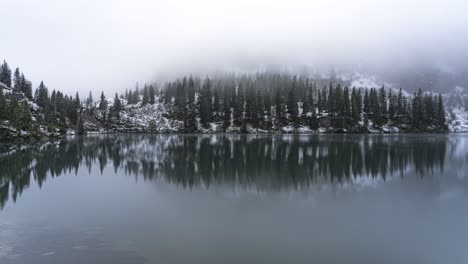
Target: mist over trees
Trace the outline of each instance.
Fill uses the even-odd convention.
[[[191,76],[185,76],[160,86],[144,84],[142,89],[137,82],[136,88],[126,90],[124,94],[106,97],[103,91],[96,101],[91,91],[85,100],[81,101],[78,93],[73,97],[56,90],[50,91],[43,81],[33,92],[32,84],[17,67],[13,73],[5,61],[0,67],[0,122],[18,131],[34,132],[46,130],[55,133],[63,134],[70,129],[83,134],[89,129],[110,131],[127,127],[133,115],[128,112],[130,108],[149,117],[156,111],[165,119],[180,123],[181,127],[173,131],[186,133],[203,132],[251,133],[281,132],[286,133],[329,132],[353,132],[357,133],[380,132],[442,132],[447,130],[444,105],[442,96],[423,92],[421,88],[411,96],[402,90],[388,89],[383,86],[378,88],[364,89],[349,87],[337,81],[326,81],[289,74],[265,73],[200,78]],[[158,123],[150,123],[146,129],[153,132]]]
[[[148,100],[148,94],[157,94],[158,102],[168,106],[168,116],[184,122],[184,132],[196,132],[202,129],[209,129],[215,126],[221,126],[223,132],[245,132],[254,131],[258,132],[274,130],[288,132],[300,129],[315,131],[321,128],[333,127],[337,131],[366,132],[364,127],[381,128],[388,126],[396,126],[415,131],[422,131],[431,128],[441,131],[446,130],[445,112],[442,96],[425,93],[420,89],[413,96],[409,96],[400,89],[395,91],[384,87],[367,89],[351,88],[338,83],[318,81],[312,79],[286,74],[262,73],[264,74],[234,76],[214,79],[208,77],[201,79],[188,76],[166,83],[159,91],[148,85],[142,90],[137,87],[133,90],[127,91],[123,97],[131,105],[141,105],[154,104],[152,97]]]

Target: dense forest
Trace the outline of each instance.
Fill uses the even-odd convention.
[[[266,73],[253,76],[246,75],[201,80],[190,76],[165,84],[161,89],[155,89],[152,84],[141,89],[137,87],[121,96],[128,106],[142,107],[159,103],[167,105],[167,117],[183,122],[183,132],[197,132],[216,127],[218,132],[260,132],[271,131],[294,132],[317,131],[321,128],[333,128],[332,132],[342,131],[369,132],[369,129],[380,129],[391,126],[399,128],[404,131],[446,131],[446,125],[444,103],[441,95],[426,94],[420,89],[412,96],[407,96],[400,88],[396,93],[393,89],[379,88],[364,89],[344,87],[339,83],[320,84],[312,79],[285,74],[273,74]],[[115,111],[115,106],[108,109],[106,122],[113,123],[112,113],[120,113],[122,105],[116,94],[114,104],[118,101],[119,111]],[[98,110],[107,111],[107,101],[102,93]],[[88,98],[89,103],[93,100]]]
[[[192,76],[185,77],[159,85],[146,85],[128,90],[122,95],[116,94],[108,100],[103,92],[98,100],[94,100],[92,93],[82,102],[77,92],[74,97],[55,90],[51,92],[42,81],[34,91],[32,84],[17,67],[13,73],[5,60],[0,67],[0,121],[1,135],[5,136],[14,132],[18,135],[38,135],[42,134],[57,135],[68,133],[85,133],[89,131],[133,131],[124,129],[139,121],[136,114],[150,120],[156,111],[161,120],[171,120],[171,131],[190,133],[202,132],[259,133],[279,132],[287,133],[328,132],[354,132],[358,133],[381,132],[443,132],[447,130],[445,109],[442,96],[424,92],[420,89],[412,95],[406,94],[403,90],[387,89],[385,87],[366,89],[348,86],[338,80],[317,79],[289,74],[269,73],[260,73],[253,75],[235,75],[200,79]],[[154,119],[144,125],[139,131],[153,131],[160,132],[158,120]]]

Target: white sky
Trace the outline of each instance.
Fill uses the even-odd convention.
[[[35,87],[43,79],[50,89],[57,89],[70,93],[77,91],[84,95],[92,90],[96,96],[103,89],[108,95],[133,87],[136,81],[145,82],[175,73],[206,72],[221,69],[256,67],[273,64],[286,66],[324,64],[349,64],[353,65],[382,63],[388,65],[413,63],[413,61],[441,61],[445,63],[468,61],[468,1],[464,0],[380,0],[289,0],[285,1],[259,0],[152,0],[0,0],[0,59],[6,59],[12,68],[19,66]]]

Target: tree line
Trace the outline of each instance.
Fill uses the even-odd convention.
[[[5,122],[18,130],[32,131],[37,130],[42,126],[51,131],[65,132],[69,128],[85,133],[84,119],[94,117],[99,113],[101,122],[119,124],[121,113],[129,108],[139,108],[147,105],[164,104],[166,111],[165,116],[183,123],[183,132],[195,132],[220,126],[223,132],[282,131],[292,131],[296,129],[308,129],[316,131],[320,128],[330,128],[355,132],[366,132],[368,128],[382,129],[387,126],[399,127],[409,131],[446,131],[445,109],[442,96],[424,92],[420,89],[411,96],[404,93],[402,89],[396,90],[383,87],[367,89],[350,87],[345,83],[333,82],[288,74],[268,73],[261,73],[253,75],[240,75],[207,77],[203,79],[190,76],[186,76],[166,83],[160,86],[152,85],[137,86],[120,95],[116,93],[110,106],[103,91],[98,100],[94,100],[91,92],[85,100],[81,101],[78,92],[74,97],[55,90],[51,92],[42,81],[34,92],[31,83],[17,67],[13,73],[5,60],[0,67],[1,94],[0,92],[0,122]]]
[[[141,89],[137,87],[133,90],[127,91],[120,97],[127,101],[129,105],[138,105],[142,106],[159,102],[169,106],[169,114],[172,118],[183,121],[185,132],[196,132],[200,127],[209,128],[213,123],[222,125],[223,132],[235,127],[246,133],[248,127],[267,130],[278,129],[289,126],[293,128],[306,127],[315,130],[321,127],[332,127],[340,129],[355,129],[365,127],[381,128],[386,125],[400,126],[412,130],[424,130],[430,128],[442,131],[446,130],[445,110],[442,96],[424,92],[420,89],[410,97],[401,90],[381,88],[362,89],[337,83],[321,83],[313,79],[286,74],[274,74],[266,73],[253,76],[245,75],[210,79],[208,77],[203,80],[186,76],[167,83],[159,89],[146,85]],[[106,100],[103,93],[100,101]]]
[[[42,81],[33,94],[32,84],[17,67],[13,74],[7,62],[5,60],[0,67],[0,123],[4,123],[8,124],[13,128],[19,131],[38,132],[41,128],[41,126],[51,132],[58,131],[64,133],[67,128],[77,127],[79,120],[81,105],[78,93],[74,97],[66,95],[59,91],[54,90],[50,93],[47,86]]]

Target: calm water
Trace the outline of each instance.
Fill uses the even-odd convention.
[[[53,144],[22,145],[0,144],[0,264],[73,263],[342,263],[430,263],[468,263],[468,135],[457,135],[331,136],[226,136],[128,135],[92,136],[67,139]]]

